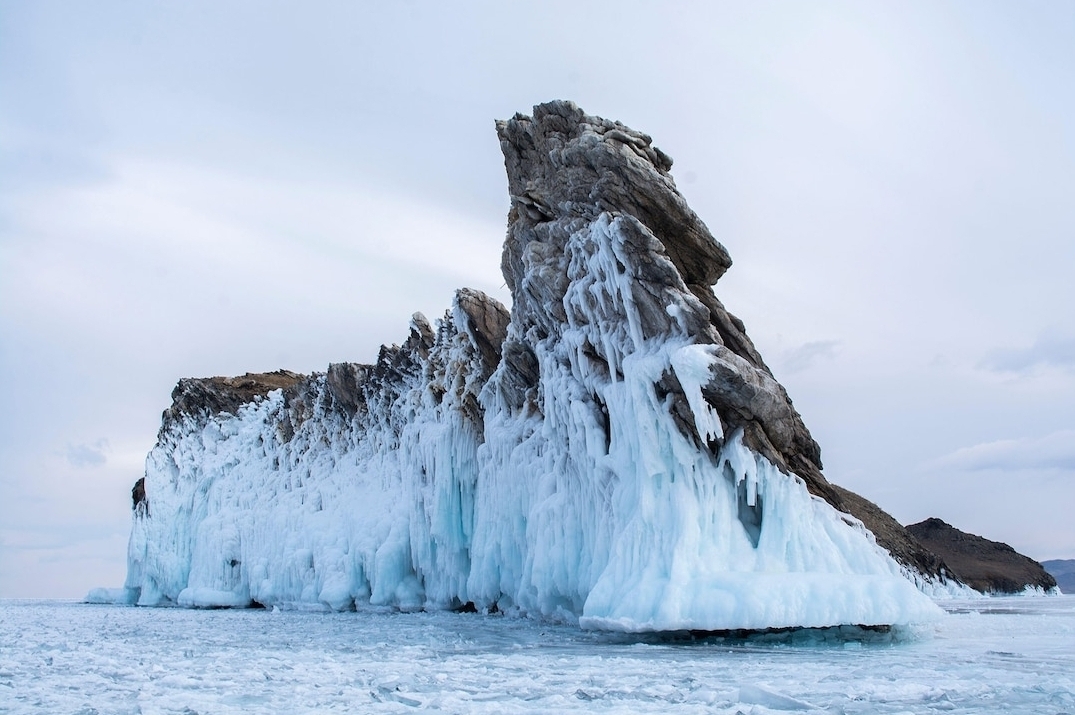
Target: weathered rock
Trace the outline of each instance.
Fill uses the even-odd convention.
[[[533,118],[518,114],[513,119],[496,123],[506,164],[515,224],[528,228],[545,221],[575,217],[593,220],[600,212],[613,211],[633,216],[653,231],[688,284],[712,285],[731,265],[731,258],[689,207],[668,173],[673,161],[653,145],[650,137],[616,122],[588,115],[570,101],[556,101],[534,107]],[[505,247],[504,272],[513,293],[521,278],[521,256],[514,251],[526,247],[509,242]]]
[[[145,478],[141,477],[136,482],[132,490],[132,508],[136,514],[147,515],[149,506],[145,491]]]
[[[369,377],[369,366],[353,363],[334,363],[329,365],[326,375],[326,382],[327,390],[335,405],[352,416],[365,408],[365,402],[361,387]]]
[[[473,339],[480,353],[484,379],[487,380],[500,362],[503,343],[506,337],[510,316],[509,311],[500,303],[482,292],[471,289],[461,289],[457,294],[456,301],[458,308],[467,319],[462,327]]]
[[[782,386],[774,378],[737,317],[728,312],[710,287],[732,265],[729,254],[685,203],[668,172],[672,159],[652,146],[650,138],[619,123],[587,115],[571,102],[557,101],[535,107],[533,117],[520,115],[496,125],[504,154],[512,205],[502,263],[503,274],[514,295],[513,328],[532,342],[557,334],[563,324],[580,319],[566,312],[564,297],[572,271],[563,252],[570,236],[602,212],[621,218],[625,239],[621,268],[633,281],[632,299],[641,317],[642,339],[667,339],[684,332],[697,342],[712,344],[711,380],[702,388],[705,399],[717,409],[726,435],[741,428],[745,444],[769,459],[782,470],[802,477],[813,494],[869,523],[881,510],[854,500],[846,502],[823,476],[820,449]],[[889,518],[877,539],[907,566],[917,569],[930,561],[913,548],[899,524]],[[685,433],[695,431],[678,381],[669,375],[659,388],[672,397],[673,415]],[[526,352],[512,344],[513,366],[519,386],[513,400],[522,405],[521,391],[536,378],[536,369],[525,358]],[[608,360],[595,348],[591,353],[598,368]],[[670,305],[679,306],[678,315],[669,314]],[[930,576],[940,576],[937,570],[925,571]]]
[[[964,532],[937,518],[929,518],[922,522],[908,526],[906,530],[928,549],[943,559],[950,573],[971,587],[984,593],[1019,593],[1028,588],[1053,589],[1057,582],[1039,563],[1017,552],[1009,545]]]
[[[247,373],[239,377],[182,378],[172,392],[172,405],[163,413],[162,420],[173,421],[184,415],[195,416],[210,416],[222,413],[235,414],[240,407],[266,395],[276,389],[288,389],[305,379],[304,375],[285,370],[279,370],[269,373]]]

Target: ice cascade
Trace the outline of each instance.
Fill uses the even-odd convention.
[[[938,610],[905,576],[914,570],[893,560],[822,475],[818,448],[735,317],[728,313],[709,288],[731,264],[726,252],[685,204],[668,173],[672,162],[642,133],[583,112],[570,102],[553,102],[497,125],[507,165],[512,206],[502,265],[514,301],[510,312],[480,292],[463,289],[436,327],[416,313],[404,345],[385,347],[375,365],[337,364],[310,378],[287,373],[180,381],[136,491],[125,596],[134,603],[207,607],[260,605],[343,610],[366,604],[404,608],[514,609],[592,627],[633,631],[755,629],[807,626],[900,624],[932,618]]]

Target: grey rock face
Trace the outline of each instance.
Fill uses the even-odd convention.
[[[145,492],[145,479],[143,477],[138,479],[132,489],[132,508],[136,514],[143,515],[148,514],[148,503]]]
[[[532,117],[520,115],[496,125],[505,159],[512,205],[502,263],[503,274],[514,295],[513,321],[516,332],[533,342],[546,339],[574,317],[566,314],[564,296],[572,270],[564,250],[570,236],[603,213],[623,220],[627,233],[621,267],[634,281],[633,299],[640,316],[643,339],[669,339],[685,331],[698,343],[711,344],[714,358],[709,382],[702,391],[707,401],[717,409],[726,435],[742,428],[745,443],[788,473],[793,471],[805,480],[812,491],[840,509],[848,508],[822,475],[820,450],[784,390],[774,378],[747,335],[742,322],[724,308],[710,287],[731,265],[731,257],[681,197],[669,172],[673,160],[651,144],[651,138],[622,124],[588,115],[571,102],[558,101],[536,106]],[[683,409],[681,391],[674,376],[669,376],[664,387],[677,400],[683,430],[695,430]],[[673,304],[681,308],[674,318],[667,309]],[[518,384],[527,384],[528,378],[520,374]]]
[[[687,284],[712,285],[731,265],[730,256],[687,205],[668,173],[673,161],[653,145],[651,138],[622,124],[588,115],[571,102],[556,101],[534,107],[533,118],[518,114],[511,120],[496,123],[507,170],[514,212],[525,228],[548,221],[574,217],[592,219],[606,210],[634,216],[657,236]],[[520,277],[520,257],[514,250],[526,247],[510,240],[505,249],[504,272],[513,293]]]
[[[471,289],[461,289],[457,295],[457,305],[466,318],[461,328],[469,334],[480,352],[483,380],[487,380],[499,363],[510,317],[508,310],[496,300],[479,291]]]

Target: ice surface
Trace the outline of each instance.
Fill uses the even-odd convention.
[[[755,685],[742,685],[739,690],[739,702],[762,705],[770,710],[787,711],[806,711],[818,709],[810,704]]]
[[[933,623],[887,634],[841,629],[794,632],[746,639],[712,638],[703,640],[594,632],[522,618],[438,612],[403,614],[386,609],[344,613],[307,613],[292,611],[151,609],[48,602],[0,602],[0,712],[12,715],[47,713],[352,713],[398,713],[419,710],[473,714],[558,712],[767,714],[792,712],[1048,714],[1075,712],[1075,596],[1048,598],[995,598],[945,603],[952,612]],[[806,705],[819,710],[782,710]]]
[[[686,333],[646,337],[633,297],[636,279],[625,267],[623,219],[603,214],[573,235],[564,250],[566,288],[555,333],[518,335],[512,322],[508,339],[528,341],[538,361],[540,409],[520,408],[506,400],[504,365],[484,384],[475,337],[459,304],[440,324],[434,346],[416,374],[402,376],[402,387],[368,402],[352,418],[332,408],[323,376],[299,414],[287,405],[279,391],[230,415],[167,422],[145,468],[148,511],[136,512],[129,548],[127,589],[118,600],[197,607],[261,605],[345,610],[368,604],[411,610],[475,604],[479,610],[514,609],[596,628],[630,631],[693,629],[707,630],[922,622],[940,611],[910,583],[859,522],[809,494],[804,484],[743,445],[740,433],[724,435],[720,420],[700,394],[715,353]],[[672,373],[684,388],[702,444],[679,428],[657,383]],[[722,437],[717,454],[703,443]]]

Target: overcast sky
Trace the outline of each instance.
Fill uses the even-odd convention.
[[[0,597],[82,597],[91,587],[123,584],[131,493],[178,378],[273,370],[318,371],[335,361],[373,362],[379,345],[404,340],[412,312],[441,316],[459,286],[479,288],[509,303],[498,268],[509,200],[493,121],[559,97],[648,133],[673,159],[676,184],[736,261],[715,292],[740,317],[820,444],[828,478],[877,502],[905,524],[935,516],[1041,559],[1075,557],[1075,4],[1069,2],[717,3],[547,2],[515,3],[17,2],[0,3],[0,555]]]

